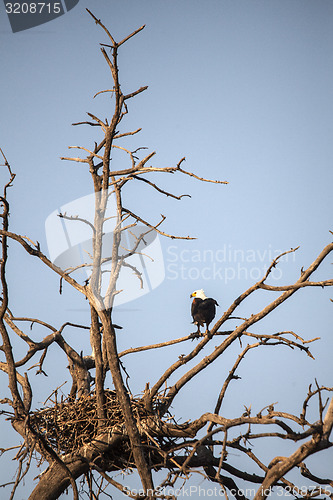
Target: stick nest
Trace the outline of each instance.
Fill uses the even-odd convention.
[[[59,454],[75,453],[82,446],[92,441],[99,434],[98,422],[96,396],[94,392],[77,400],[68,399],[60,403],[55,401],[54,406],[41,409],[35,412],[30,415],[30,422],[33,428],[46,439],[49,445]],[[104,407],[106,417],[103,423],[103,432],[108,431],[113,432],[116,430],[123,429],[124,421],[118,399],[114,391],[105,391],[105,403]],[[134,415],[139,422],[146,419],[150,415],[144,407],[142,401],[131,398],[131,404]]]

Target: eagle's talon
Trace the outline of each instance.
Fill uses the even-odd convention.
[[[193,341],[193,340],[198,338],[202,336],[201,332],[197,332],[199,331],[195,332],[191,334],[190,335],[191,340]]]

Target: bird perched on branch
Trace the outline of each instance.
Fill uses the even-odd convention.
[[[194,297],[191,308],[191,312],[193,319],[193,323],[197,325],[198,329],[197,331],[197,335],[201,335],[200,326],[204,326],[206,323],[206,334],[210,333],[209,332],[208,326],[214,318],[216,313],[216,307],[218,304],[216,300],[212,298],[207,298],[202,288],[193,292],[190,297]]]

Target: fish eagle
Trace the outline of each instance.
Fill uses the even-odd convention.
[[[207,298],[202,288],[193,292],[190,296],[191,298],[194,297],[191,308],[191,312],[193,319],[193,323],[197,325],[198,329],[196,333],[201,336],[200,327],[206,324],[206,334],[209,333],[208,327],[214,318],[216,313],[216,307],[218,304],[216,300],[212,298]]]

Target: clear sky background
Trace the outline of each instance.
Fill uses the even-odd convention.
[[[1,120],[0,143],[17,177],[10,191],[11,230],[38,240],[46,253],[45,219],[57,208],[91,192],[92,188],[86,166],[59,160],[71,154],[67,146],[81,145],[90,148],[99,137],[95,128],[72,127],[70,123],[87,120],[86,111],[109,118],[113,105],[108,96],[93,98],[94,93],[113,86],[98,43],[109,41],[85,11],[86,6],[104,22],[118,41],[145,23],[147,27],[120,51],[120,77],[124,94],[148,84],[149,89],[131,101],[122,132],[142,127],[142,133],[121,144],[134,149],[142,145],[157,151],[153,166],[172,166],[185,156],[185,168],[203,177],[229,181],[228,185],[205,184],[188,177],[164,176],[161,187],[192,196],[180,200],[162,199],[147,189],[134,192],[131,186],[126,194],[126,205],[156,224],[162,212],[167,218],[163,229],[170,234],[196,236],[194,241],[160,239],[165,276],[161,285],[143,297],[116,308],[114,320],[124,327],[119,336],[119,349],[181,337],[192,331],[189,294],[200,287],[219,302],[218,315],[222,314],[240,293],[257,281],[276,254],[300,245],[298,252],[283,261],[269,283],[286,286],[298,278],[302,267],[306,268],[331,240],[333,98],[333,4],[328,0],[234,0],[133,1],[81,0],[78,6],[60,18],[36,28],[13,34],[2,6],[0,13]],[[252,351],[238,370],[241,380],[233,382],[222,413],[229,417],[240,415],[247,405],[256,413],[265,405],[278,401],[276,409],[299,413],[310,382],[332,386],[331,290],[303,289],[252,331],[272,333],[291,329],[304,338],[322,337],[311,347],[315,361],[300,352],[281,347]],[[36,260],[27,257],[17,245],[11,244],[8,274],[11,310],[18,316],[38,317],[58,327],[66,321],[89,323],[88,303],[65,286],[63,296],[58,296],[59,280]],[[235,346],[195,381],[187,386],[182,397],[175,400],[172,412],[184,421],[214,409],[217,394],[241,347]],[[153,382],[175,360],[194,346],[182,344],[169,349],[124,358],[133,394],[140,393],[147,381]],[[65,360],[54,345],[44,366],[49,378],[29,372],[36,391],[33,407],[40,407],[55,385],[69,379]],[[275,298],[275,292],[261,292],[244,303],[237,314],[247,318]],[[331,474],[332,452],[325,451],[320,459],[307,461],[317,475]],[[87,335],[68,329],[65,339],[85,355],[90,353]],[[6,454],[2,459],[1,481],[5,483],[16,470]],[[332,277],[330,258],[312,278],[319,280]],[[262,450],[262,458],[268,460],[277,454],[290,453],[273,447]],[[4,447],[12,436],[3,424],[1,434]],[[34,338],[42,338],[46,332],[36,329]],[[1,384],[5,395],[8,385],[3,375]],[[23,488],[17,498],[26,499]]]

